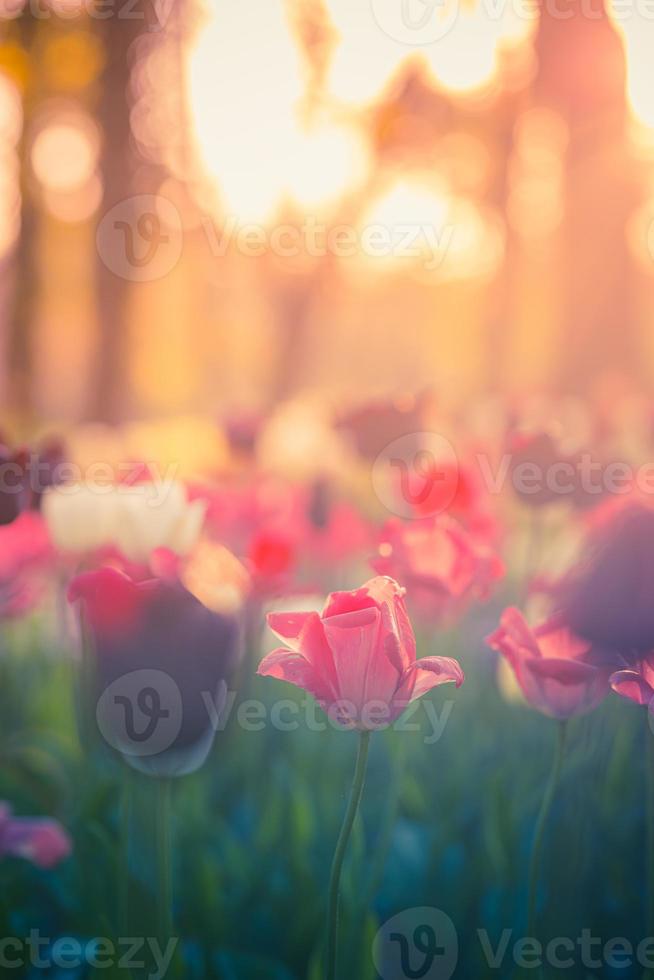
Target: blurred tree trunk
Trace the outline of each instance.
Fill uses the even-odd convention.
[[[103,197],[98,222],[113,208],[131,197],[134,168],[134,149],[131,138],[130,114],[132,105],[129,88],[131,73],[130,48],[147,27],[142,19],[123,18],[114,15],[96,22],[105,50],[106,64],[101,80],[98,120],[102,130],[101,174],[103,186]],[[98,252],[97,257],[97,292],[99,335],[92,400],[89,406],[89,416],[93,419],[109,422],[118,422],[129,407],[125,402],[128,388],[128,344],[130,281],[111,271]]]
[[[38,79],[31,75],[27,80],[23,108],[23,128],[19,148],[21,206],[20,229],[13,258],[13,294],[10,302],[7,351],[8,383],[7,406],[22,420],[29,420],[34,413],[33,384],[33,354],[35,319],[38,297],[38,262],[36,253],[37,245],[38,213],[30,186],[30,162],[29,158],[32,122],[39,97]],[[18,40],[27,54],[27,61],[33,73],[39,67],[33,51],[39,25],[27,6],[17,21]]]
[[[536,82],[536,98],[561,114],[569,127],[570,141],[566,163],[566,216],[562,236],[564,252],[563,319],[556,342],[559,353],[559,386],[567,392],[588,391],[598,379],[617,372],[637,385],[644,380],[643,360],[634,303],[634,263],[629,251],[625,228],[639,197],[634,168],[627,145],[625,83],[626,61],[622,43],[609,19],[602,0],[594,0],[593,17],[583,8],[582,0],[575,0],[569,19],[560,20],[543,4],[537,40],[539,70]]]

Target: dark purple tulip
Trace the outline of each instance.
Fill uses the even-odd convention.
[[[561,603],[566,620],[573,631],[600,647],[611,651],[629,664],[654,648],[654,603],[653,599],[654,567],[654,510],[636,504],[628,506],[611,520],[610,524],[595,532],[588,558],[565,584]]]
[[[29,464],[32,477],[31,481],[32,499],[31,506],[35,509],[40,509],[42,497],[46,490],[62,482],[61,469],[67,458],[65,443],[59,437],[54,436],[46,439],[39,445],[37,450],[31,455]]]
[[[33,450],[22,448],[15,450],[0,442],[0,526],[11,524],[23,511],[39,509],[42,496],[47,489],[60,481],[59,468],[65,460],[65,451],[63,441],[52,437],[43,441],[37,449]]]
[[[76,577],[70,588],[70,601],[82,601],[82,621],[94,650],[97,691],[96,717],[103,737],[136,768],[154,775],[181,775],[195,770],[205,761],[216,734],[216,723],[225,701],[228,680],[239,656],[239,630],[237,620],[210,610],[177,582],[159,580],[136,582],[112,567]]]
[[[0,526],[5,526],[12,523],[28,505],[27,453],[23,451],[13,451],[0,443]]]

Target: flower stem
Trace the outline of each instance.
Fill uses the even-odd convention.
[[[119,938],[129,936],[129,904],[130,882],[130,847],[133,798],[131,769],[125,764],[123,771],[118,870],[118,918]]]
[[[400,785],[404,765],[405,743],[403,739],[391,746],[392,754],[391,769],[385,811],[380,821],[381,828],[376,845],[367,887],[364,894],[365,909],[372,903],[381,884],[396,822],[399,809]]]
[[[340,881],[343,862],[353,825],[359,806],[363,791],[371,731],[362,731],[360,737],[354,777],[349,800],[336,846],[331,871],[328,900],[326,970],[326,980],[335,980],[336,976],[339,905]]]
[[[172,892],[171,843],[171,780],[167,778],[156,779],[155,821],[157,885],[156,898],[157,934],[159,941],[167,945],[173,934],[172,909],[173,896]]]
[[[557,744],[550,774],[535,827],[530,863],[527,934],[528,938],[536,938],[536,913],[537,893],[541,856],[544,839],[544,832],[559,781],[565,749],[567,725],[566,720],[559,723]]]
[[[646,808],[647,830],[647,910],[646,935],[654,936],[654,733],[651,728],[651,719],[648,708],[645,712],[646,720],[646,741],[647,745],[645,762],[646,766],[646,788],[647,804]],[[643,975],[643,980],[654,980],[654,970],[648,968]]]

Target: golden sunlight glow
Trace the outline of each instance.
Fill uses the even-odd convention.
[[[330,205],[362,182],[369,170],[369,156],[363,141],[353,130],[333,125],[322,125],[305,133],[295,132],[293,140],[293,152],[288,161],[289,167],[287,193],[302,206],[319,211],[323,205]]]
[[[320,210],[353,188],[367,174],[368,162],[364,141],[353,129],[319,121],[306,131],[301,128],[298,108],[304,88],[298,55],[285,18],[283,5],[275,1],[265,5],[257,16],[257,30],[252,30],[252,16],[247,6],[235,0],[219,3],[215,0],[211,4],[212,19],[191,55],[189,74],[190,98],[195,125],[195,134],[205,166],[218,182],[224,210],[245,221],[269,222],[284,200],[294,200],[302,206]],[[269,76],[263,86],[251,65],[265,62]]]
[[[189,96],[196,140],[203,165],[219,186],[222,210],[244,221],[270,222],[283,203],[289,200],[318,211],[331,205],[364,180],[370,166],[363,138],[351,127],[320,118],[303,127],[300,113],[304,88],[302,64],[281,0],[271,0],[258,11],[254,30],[250,8],[238,0],[209,0],[209,20],[189,56],[188,76]],[[533,29],[534,19],[519,17],[510,6],[496,19],[481,5],[457,7],[450,29],[435,42],[424,47],[409,46],[388,34],[376,21],[370,4],[354,4],[349,0],[330,0],[328,7],[339,37],[328,78],[328,96],[355,106],[378,98],[406,59],[419,57],[427,64],[436,84],[460,94],[483,92],[496,79],[503,49],[523,42]],[[267,65],[266,85],[261,84],[253,65]]]
[[[524,112],[517,121],[515,129],[514,150],[509,167],[509,180],[510,188],[507,206],[507,218],[514,230],[524,238],[536,239],[549,235],[560,225],[564,215],[564,174],[568,141],[568,132],[564,121],[558,113],[545,108],[531,108]]]
[[[293,107],[302,94],[302,82],[298,57],[289,33],[281,3],[261,3],[254,17],[250,5],[239,0],[210,0],[208,6],[209,20],[189,58],[189,94],[197,142],[206,167],[219,180],[224,209],[247,221],[264,221],[271,218],[278,204],[288,164],[289,149],[294,131]],[[266,64],[266,80],[263,84],[259,68]]]
[[[210,19],[190,56],[189,73],[189,93],[197,141],[205,166],[219,182],[224,210],[246,221],[264,222],[273,216],[285,185],[290,150],[295,132],[294,109],[303,92],[298,56],[290,36],[282,5],[276,1],[258,5],[255,26],[251,6],[238,0],[211,0],[207,5]],[[266,64],[265,84],[257,68]]]
[[[500,18],[491,18],[484,4],[476,3],[470,6],[461,5],[458,0],[447,0],[458,7],[458,13],[450,31],[435,44],[426,49],[426,56],[435,80],[445,88],[453,92],[463,94],[487,87],[496,80],[502,53],[508,47],[519,44],[528,39],[535,28],[536,19],[519,16],[513,4],[505,5]]]
[[[504,237],[498,220],[480,209],[472,200],[453,194],[445,184],[430,177],[428,182],[399,180],[374,202],[364,216],[360,227],[361,241],[365,242],[367,234],[382,228],[385,233],[386,248],[376,247],[373,251],[363,248],[368,265],[373,264],[382,272],[404,269],[425,278],[454,279],[484,277],[494,274],[503,256]]]
[[[448,200],[445,187],[441,184],[434,184],[433,189],[424,189],[416,184],[401,179],[382,197],[375,202],[365,217],[364,225],[378,224],[388,228],[393,228],[403,225],[421,226],[426,223],[439,230],[444,227],[448,214]]]
[[[354,2],[350,0],[329,0],[329,13],[340,36],[334,56],[329,79],[330,93],[345,104],[358,105],[375,100],[412,51],[389,36],[375,23],[370,2]]]
[[[654,128],[654,63],[652,55],[654,48],[654,22],[650,19],[638,15],[637,9],[630,7],[627,11],[619,0],[612,0],[608,7],[617,30],[622,37],[627,59],[627,97],[632,111],[637,120],[647,127]]]
[[[43,186],[57,192],[70,192],[84,186],[92,177],[96,166],[98,146],[95,130],[91,122],[81,115],[50,122],[43,126],[34,141],[31,157],[34,173]]]
[[[351,104],[362,104],[377,97],[401,65],[409,58],[419,58],[427,63],[437,84],[453,92],[467,93],[487,86],[495,79],[503,49],[521,43],[530,37],[536,27],[537,15],[529,16],[512,4],[503,5],[500,16],[490,16],[489,8],[477,2],[463,3],[458,0],[445,0],[427,10],[427,3],[417,10],[415,37],[407,29],[394,32],[391,27],[396,18],[400,0],[374,0],[368,3],[354,3],[350,0],[329,0],[329,12],[342,38],[335,55],[330,78],[330,90],[338,99]],[[430,42],[432,30],[438,35]]]

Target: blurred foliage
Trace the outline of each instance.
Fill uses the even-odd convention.
[[[555,724],[525,707],[504,703],[495,686],[493,656],[482,643],[498,612],[490,608],[467,619],[458,632],[423,636],[422,651],[459,656],[468,678],[460,692],[445,687],[428,695],[440,716],[448,697],[455,702],[440,741],[425,745],[430,730],[423,711],[416,713],[423,731],[390,731],[374,736],[362,814],[347,861],[343,888],[342,949],[348,979],[375,980],[370,947],[380,923],[403,909],[427,905],[443,909],[457,925],[460,948],[456,977],[483,977],[488,970],[476,932],[485,928],[495,946],[506,928],[518,939],[526,927],[526,872],[533,825],[555,741]],[[270,708],[279,698],[302,700],[294,688],[248,676],[204,770],[174,785],[175,920],[183,948],[171,975],[246,980],[319,980],[326,881],[352,770],[357,736],[337,731],[247,731],[238,725],[237,704],[252,696]],[[2,934],[22,937],[35,927],[48,937],[74,936],[83,941],[120,934],[117,916],[122,810],[127,769],[103,749],[78,743],[74,702],[74,665],[61,650],[43,649],[33,623],[26,622],[4,639],[8,647],[0,659],[0,798],[10,800],[18,813],[58,816],[74,837],[75,856],[50,873],[9,858],[2,863]],[[593,715],[572,722],[570,750],[547,839],[541,897],[542,935],[577,938],[585,927],[604,939],[623,935],[636,945],[647,933],[644,915],[643,718],[633,706],[612,696]],[[153,783],[132,773],[134,792],[129,849],[130,934],[151,935],[153,897],[151,846]],[[577,972],[556,970],[556,975],[579,976]]]

